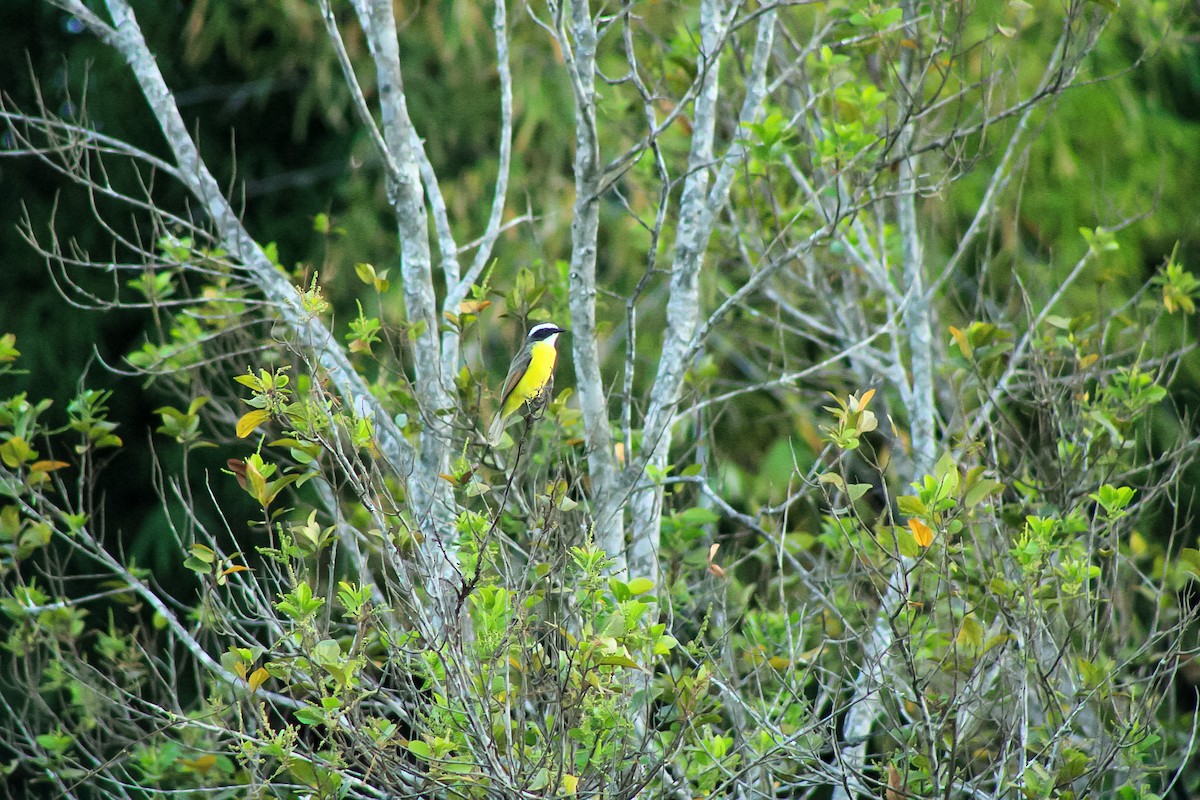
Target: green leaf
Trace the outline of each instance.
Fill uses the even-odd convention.
[[[826,472],[818,475],[818,482],[823,485],[830,485],[843,491],[847,488],[845,482],[839,474],[831,472]]]
[[[1135,490],[1129,487],[1117,487],[1110,484],[1104,484],[1097,492],[1089,494],[1089,498],[1095,500],[1103,509],[1108,517],[1116,516],[1126,508],[1133,498]]]
[[[651,590],[655,585],[654,581],[644,577],[640,577],[632,579],[628,584],[629,592],[634,596],[640,595]]]
[[[627,583],[615,577],[608,579],[608,584],[609,590],[615,600],[622,602],[631,599],[632,594]]]
[[[1113,232],[1101,227],[1090,229],[1080,227],[1079,231],[1087,243],[1092,254],[1097,255],[1106,252],[1113,252],[1119,250],[1119,245],[1116,240]],[[1115,2],[1111,0],[1090,0],[1101,5],[1107,2],[1114,3],[1111,10],[1115,10]]]
[[[319,709],[310,706],[296,710],[295,717],[301,724],[311,726],[321,724],[325,722],[325,717],[323,712]]]
[[[679,520],[685,525],[689,527],[699,527],[719,521],[720,517],[710,509],[701,507],[694,507],[685,510],[679,514]]]
[[[212,566],[200,560],[193,557],[190,557],[185,560],[184,564],[185,568],[194,572],[201,574],[208,574],[212,572]]]
[[[17,359],[20,355],[20,351],[15,348],[16,335],[11,333],[0,335],[0,364],[9,363]]]
[[[922,549],[918,544],[911,530],[906,526],[891,526],[890,529],[895,539],[895,545],[901,556],[908,558],[916,558],[921,554]],[[887,550],[891,552],[890,546]]]
[[[960,647],[969,647],[975,649],[982,648],[984,640],[984,630],[973,614],[968,613],[963,619],[955,639],[955,644]]]
[[[376,279],[376,271],[373,265],[361,262],[355,264],[355,271],[358,278],[365,284],[369,285],[373,284]]]
[[[1004,483],[992,479],[982,478],[973,484],[967,491],[963,499],[963,504],[968,508],[974,507],[990,496],[1001,492],[1004,488]]]
[[[323,665],[336,665],[340,663],[342,652],[340,644],[336,640],[330,639],[325,639],[318,643],[313,650],[313,657],[316,662]]]
[[[957,494],[960,477],[957,463],[951,454],[947,452],[940,458],[935,466],[934,474],[943,491],[938,494],[943,497],[952,497]]]
[[[1200,550],[1185,547],[1180,551],[1179,558],[1182,567],[1196,577],[1200,578]]]
[[[36,740],[39,746],[52,753],[64,753],[74,742],[73,737],[67,735],[59,731],[59,732],[37,735]]]
[[[597,663],[603,666],[618,666],[642,670],[642,666],[632,659],[624,655],[608,655],[600,658]]]
[[[1077,661],[1077,666],[1081,678],[1085,688],[1089,690],[1093,690],[1103,685],[1107,682],[1109,676],[1106,670],[1099,665],[1089,660],[1080,657]]]
[[[872,488],[870,484],[862,483],[853,483],[855,484],[850,484],[846,487],[848,496],[852,502],[857,501]]]
[[[216,559],[216,554],[212,549],[202,544],[193,544],[189,549],[193,556],[199,560],[209,564],[215,563]]]
[[[1086,773],[1090,764],[1090,760],[1087,754],[1080,750],[1068,747],[1063,750],[1056,775],[1056,782],[1060,785],[1068,784]]]
[[[0,458],[6,466],[16,469],[27,463],[37,459],[38,453],[21,436],[13,436],[0,445]]]

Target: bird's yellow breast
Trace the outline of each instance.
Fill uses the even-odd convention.
[[[555,345],[547,340],[532,344],[529,365],[509,396],[502,411],[505,416],[513,413],[523,404],[539,395],[550,380],[556,363],[557,351]]]

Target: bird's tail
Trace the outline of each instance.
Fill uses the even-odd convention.
[[[488,434],[488,442],[490,446],[494,447],[499,444],[506,426],[507,418],[503,413],[502,410],[498,410],[489,427]]]

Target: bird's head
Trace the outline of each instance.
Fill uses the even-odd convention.
[[[527,344],[533,344],[539,342],[546,342],[553,346],[559,334],[567,332],[566,330],[552,323],[547,322],[538,324],[531,328],[527,335]]]

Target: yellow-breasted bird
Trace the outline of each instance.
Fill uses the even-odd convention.
[[[488,440],[493,446],[499,442],[505,428],[515,417],[517,411],[525,407],[524,415],[528,417],[535,415],[544,408],[552,393],[554,373],[557,357],[556,343],[558,336],[567,331],[552,323],[540,323],[529,330],[523,346],[511,363],[501,394],[501,405],[489,428]]]

